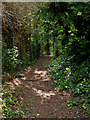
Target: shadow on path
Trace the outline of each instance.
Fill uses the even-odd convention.
[[[14,86],[13,87],[17,88],[17,95],[23,102],[25,108],[29,108],[28,109],[22,117],[25,118],[29,118],[33,116],[33,117],[40,118],[64,118],[85,117],[85,112],[81,109],[79,107],[75,106],[72,108],[68,108],[67,105],[67,99],[68,101],[71,97],[72,98],[69,92],[67,91],[55,91],[55,86],[51,85],[52,81],[50,78],[49,74],[45,67],[45,65],[49,64],[50,62],[51,56],[44,56],[38,60],[31,68],[31,70],[25,73],[24,77],[23,77],[20,79],[17,78],[13,80],[13,83],[10,83]],[[24,110],[24,108],[21,109]]]

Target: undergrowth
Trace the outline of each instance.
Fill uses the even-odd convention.
[[[68,107],[74,106],[77,105],[77,106],[79,105],[86,110],[89,116],[90,116],[90,104],[89,106],[90,102],[90,75],[89,70],[90,66],[89,59],[87,59],[87,60],[83,62],[79,65],[76,64],[71,62],[71,60],[73,57],[74,56],[69,56],[69,57],[62,55],[59,56],[59,57],[54,60],[53,59],[51,63],[48,67],[49,73],[50,71],[50,76],[53,80],[53,84],[57,86],[55,89],[55,91],[58,87],[60,90],[69,89],[72,93],[72,94],[75,98],[75,100],[74,101],[70,99],[68,102]]]
[[[16,98],[15,93],[16,92],[12,90],[12,87],[8,87],[7,85],[3,85],[2,94],[3,94],[2,99],[2,112],[3,118],[20,118],[22,114],[23,116],[24,112],[24,111],[21,110],[21,108],[23,105],[21,100],[18,99],[20,98]]]

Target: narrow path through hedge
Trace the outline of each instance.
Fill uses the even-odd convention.
[[[21,116],[24,118],[28,118],[32,117],[41,118],[70,118],[85,117],[86,115],[85,111],[81,109],[77,106],[75,106],[72,108],[68,108],[67,105],[67,99],[68,101],[71,97],[72,98],[69,92],[70,91],[64,90],[66,91],[55,91],[55,86],[51,85],[52,81],[50,78],[49,74],[45,67],[45,65],[49,64],[50,62],[51,56],[43,56],[32,66],[30,71],[26,72],[22,78],[15,78],[12,82],[13,86],[14,85],[17,90],[17,97],[18,97],[23,101],[24,107],[23,109],[22,107],[23,112],[26,108],[26,111],[24,115]]]

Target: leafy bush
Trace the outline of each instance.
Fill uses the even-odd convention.
[[[70,63],[70,59],[72,59],[74,58],[69,56],[69,57],[62,55],[60,56],[56,59],[52,61],[52,62],[48,67],[48,69],[51,75],[51,79],[52,78],[55,80],[57,80],[57,82],[53,82],[53,84],[57,85],[56,89],[59,88],[60,90],[67,89],[71,90],[74,96],[79,97],[83,96],[84,97],[80,99],[82,100],[78,102],[81,103],[82,103],[83,100],[83,102],[82,107],[88,111],[88,114],[90,114],[89,108],[90,98],[90,76],[89,72],[90,64],[89,59],[88,59],[85,61],[81,63],[82,64],[78,66],[74,63]],[[68,106],[77,105],[79,104],[76,102],[71,102],[73,103],[70,102],[71,105]]]
[[[22,102],[21,104],[22,100],[21,102],[15,97],[15,92],[11,90],[13,88],[8,87],[8,89],[6,85],[3,85],[3,97],[2,106],[2,110],[3,118],[17,118],[21,117],[22,113],[23,114],[25,113],[21,110],[21,106],[23,106]]]
[[[9,72],[12,73],[18,70],[19,66],[17,65],[20,65],[20,60],[18,58],[18,51],[17,47],[14,46],[12,49],[7,49],[5,50],[3,55],[2,58],[2,63],[3,71]],[[3,47],[3,49],[4,49],[4,48]]]

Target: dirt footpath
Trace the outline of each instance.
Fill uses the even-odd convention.
[[[45,67],[45,65],[49,64],[50,62],[51,56],[43,56],[32,66],[31,67],[30,71],[26,72],[23,77],[19,79],[17,78],[13,80],[13,83],[16,88],[17,86],[17,96],[23,101],[24,107],[22,110],[26,109],[25,114],[21,116],[24,118],[28,118],[32,117],[39,118],[76,118],[81,117],[79,118],[84,118],[86,115],[85,111],[76,106],[75,106],[72,108],[68,108],[67,105],[67,99],[68,101],[71,97],[72,98],[69,92],[67,91],[55,91],[55,86],[51,85],[52,81],[50,78],[49,74]]]

